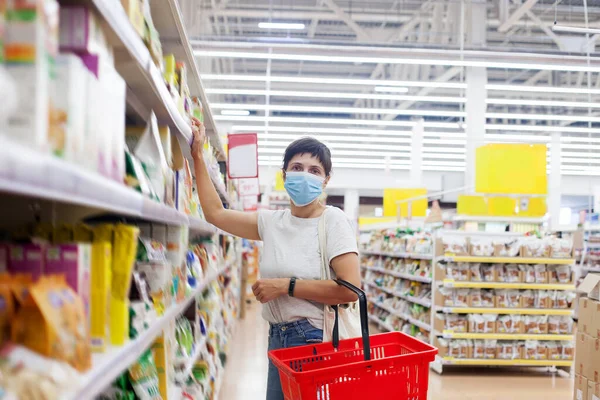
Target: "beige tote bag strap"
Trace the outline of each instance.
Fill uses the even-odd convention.
[[[329,264],[327,254],[327,246],[326,223],[325,216],[327,211],[327,207],[322,214],[319,221],[318,230],[318,234],[319,242],[321,257],[321,280],[330,280],[331,276]]]

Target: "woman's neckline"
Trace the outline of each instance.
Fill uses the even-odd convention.
[[[289,212],[291,217],[298,220],[306,220],[304,221],[316,220],[320,219],[329,206],[327,206],[325,205],[321,212],[318,216],[310,217],[302,217],[296,216],[293,214],[291,209],[288,209]]]

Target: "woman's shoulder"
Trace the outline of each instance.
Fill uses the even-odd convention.
[[[285,219],[286,215],[290,213],[289,209],[282,210],[278,210],[260,209],[258,212],[259,218],[260,218],[271,221],[275,221]]]
[[[327,209],[326,218],[327,222],[348,221],[349,221],[349,218],[346,213],[339,208],[331,206],[328,206]]]

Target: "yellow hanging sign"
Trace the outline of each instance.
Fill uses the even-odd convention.
[[[427,204],[428,206],[427,198],[423,198],[410,201],[410,216],[409,213],[409,202],[396,203],[400,201],[427,195],[427,189],[423,188],[395,189],[393,188],[384,189],[383,204],[383,213],[384,217],[393,216],[397,216],[399,207],[400,209],[401,217],[422,217],[426,216]]]

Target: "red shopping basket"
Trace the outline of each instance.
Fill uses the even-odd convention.
[[[337,341],[337,312],[333,335],[334,342],[269,351],[269,357],[279,371],[283,393],[286,400],[339,400],[360,399],[389,400],[427,400],[429,363],[433,361],[437,352],[436,348],[401,332],[394,332],[376,335],[369,337],[365,294],[361,290],[342,280],[335,281],[356,292],[359,296],[361,319],[362,337]]]

